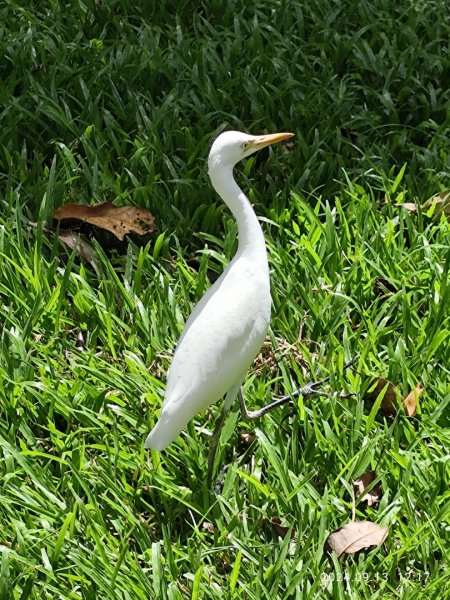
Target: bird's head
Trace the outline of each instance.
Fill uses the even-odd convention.
[[[208,159],[208,163],[209,169],[215,166],[221,165],[234,167],[234,165],[242,159],[247,157],[259,150],[274,143],[293,137],[294,133],[279,133],[256,136],[236,131],[226,131],[219,135],[215,140],[211,148]]]

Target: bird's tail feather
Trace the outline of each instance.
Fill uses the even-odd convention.
[[[164,450],[170,443],[176,439],[183,429],[188,421],[192,417],[190,415],[183,418],[182,411],[179,411],[175,417],[171,417],[163,411],[158,421],[147,437],[144,444],[145,449],[153,448],[154,449],[160,451]]]

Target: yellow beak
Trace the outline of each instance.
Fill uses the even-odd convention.
[[[270,145],[274,143],[282,141],[291,137],[295,135],[294,133],[277,133],[273,134],[269,134],[257,137],[256,139],[250,142],[249,146],[252,148],[260,149]]]

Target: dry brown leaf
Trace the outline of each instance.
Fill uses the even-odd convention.
[[[422,210],[426,212],[430,211],[433,216],[439,216],[444,213],[450,222],[450,191],[446,190],[434,196],[427,201],[425,203],[422,207]]]
[[[416,413],[417,409],[417,401],[424,389],[424,384],[420,383],[404,398],[403,402],[404,408],[406,412],[409,417],[413,417]]]
[[[68,230],[69,231],[59,231],[58,239],[71,249],[75,249],[79,256],[91,264],[93,263],[94,259],[96,253],[94,247],[89,243],[85,237],[80,234],[80,233]]]
[[[376,295],[385,298],[392,294],[397,292],[397,288],[392,282],[387,279],[378,277],[380,278],[375,279],[373,285],[373,290]]]
[[[369,547],[374,546],[378,546],[382,544],[386,538],[388,533],[388,528],[381,526],[369,521],[362,521],[358,522],[350,522],[329,536],[327,542],[331,549],[335,552],[338,557],[344,554],[352,554]]]
[[[154,222],[155,220],[153,215],[145,209],[131,206],[114,206],[111,202],[107,202],[93,206],[72,204],[70,203],[62,206],[57,209],[54,214],[54,218],[59,220],[74,219],[89,223],[112,232],[118,239],[122,241],[125,235],[132,232],[142,235],[151,232],[155,230]]]
[[[240,441],[246,446],[248,447],[253,443],[257,436],[253,433],[246,432],[242,430],[239,434]]]
[[[378,378],[373,383],[367,396],[367,399],[371,402],[375,402],[386,386],[387,386],[381,401],[380,410],[382,413],[388,416],[392,416],[397,413],[398,407],[399,392],[396,386],[384,378]]]
[[[376,479],[376,475],[375,471],[367,471],[354,481],[354,485],[356,492],[356,497],[363,496],[361,500],[367,502],[368,506],[372,506],[379,502],[381,495],[381,483],[379,482],[368,491],[367,490],[375,479]]]
[[[283,525],[282,524],[281,519],[276,516],[272,518],[271,523],[271,524],[278,538],[284,539],[289,531],[290,527]]]
[[[394,384],[383,378],[379,378],[374,381],[366,398],[371,402],[375,402],[386,386],[387,386],[382,399],[380,407],[380,411],[387,416],[396,416],[400,403],[401,397],[398,389]],[[417,408],[417,400],[424,388],[423,384],[420,383],[401,401],[403,405],[405,412],[408,417],[412,417],[415,415]]]
[[[109,391],[105,394],[105,398],[109,398],[113,396],[119,397],[122,393],[121,391],[117,389],[114,389]]]
[[[417,212],[417,205],[414,203],[401,203],[397,205],[400,206],[410,212]]]
[[[59,240],[69,247],[71,250],[75,248],[78,254],[89,263],[94,265],[94,258],[96,254],[94,247],[90,244],[86,238],[77,232],[69,230],[59,232]],[[44,226],[42,229],[45,233],[55,235],[56,231],[55,229]],[[34,229],[37,229],[38,223],[29,221],[28,225]]]
[[[84,337],[82,332],[80,330],[77,335],[76,344],[76,348],[81,351],[85,350],[84,349]]]
[[[210,534],[214,534],[215,530],[215,527],[213,523],[204,521],[202,524],[202,529],[206,531],[206,532]]]

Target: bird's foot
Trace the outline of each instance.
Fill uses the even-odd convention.
[[[319,389],[328,379],[318,380],[320,381],[309,382],[305,385],[295,390],[290,394],[279,399],[288,401],[301,396],[305,398],[315,395],[320,396],[329,396],[326,392],[322,391]]]
[[[273,410],[285,404],[290,403],[296,398],[300,396],[307,398],[315,395],[318,396],[329,396],[326,392],[317,389],[321,387],[330,380],[330,376],[327,377],[318,381],[308,383],[300,388],[296,389],[292,393],[282,397],[256,411],[248,411],[245,404],[241,391],[239,393],[239,399],[242,417],[245,420],[251,421],[261,417],[267,414]],[[343,370],[349,368],[358,359],[355,357],[343,366]]]

